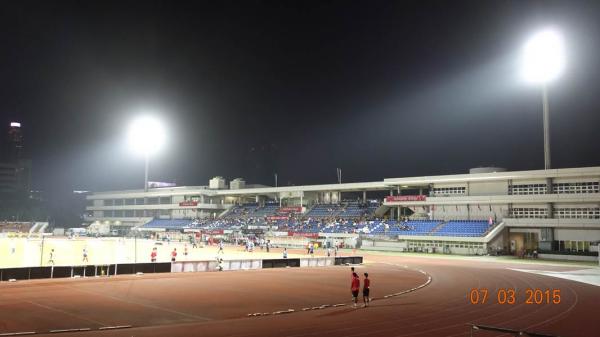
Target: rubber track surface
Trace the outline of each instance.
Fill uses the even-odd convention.
[[[366,264],[355,269],[361,274],[367,270],[372,280],[372,296],[377,298],[370,307],[354,309],[350,305],[350,272],[348,267],[273,269],[234,272],[151,275],[93,279],[45,280],[0,284],[0,333],[36,331],[38,335],[56,335],[49,330],[88,328],[92,331],[60,333],[64,336],[255,336],[259,337],[280,336],[294,337],[309,336],[470,336],[467,323],[477,323],[565,336],[595,336],[600,327],[597,315],[600,296],[600,287],[545,276],[512,271],[508,267],[523,267],[518,265],[396,256],[365,255]],[[525,305],[526,288],[537,289],[561,289],[561,304]],[[496,291],[501,288],[514,288],[520,296],[514,305],[496,304]],[[471,305],[467,298],[470,288],[488,288],[490,296],[486,304]],[[427,283],[429,275],[432,283],[416,291],[384,299],[384,295],[395,293]],[[527,269],[566,270],[570,268],[527,265]],[[345,302],[344,306],[302,311],[302,309]],[[121,330],[97,331],[101,326],[133,326]],[[474,336],[501,336],[501,333],[477,332]],[[293,309],[292,313],[272,316],[272,312]],[[247,317],[252,313],[270,313],[266,316]]]

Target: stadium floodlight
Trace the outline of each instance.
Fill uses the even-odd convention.
[[[546,170],[551,168],[549,121],[549,112],[547,88],[548,83],[560,76],[564,69],[566,61],[564,45],[562,35],[558,32],[552,29],[547,29],[539,32],[532,36],[525,44],[523,56],[523,64],[522,75],[527,82],[538,84],[542,86],[543,120],[544,142],[544,167]]]
[[[539,32],[532,36],[525,44],[523,56],[523,77],[529,82],[541,84],[546,84],[560,76],[564,69],[566,60],[563,39],[560,33],[551,29],[547,29]]]
[[[137,153],[142,154],[145,158],[145,170],[144,191],[148,191],[148,180],[149,160],[150,156],[156,153],[164,144],[166,137],[164,128],[162,124],[159,120],[149,116],[144,116],[136,119],[131,123],[128,134],[128,141],[131,148]]]

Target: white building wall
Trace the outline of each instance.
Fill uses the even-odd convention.
[[[569,240],[574,241],[600,241],[600,229],[589,230],[583,229],[563,229],[557,228],[554,235],[555,235],[554,239],[560,241],[565,241]]]
[[[470,182],[467,189],[470,196],[478,196],[501,195],[508,195],[508,181],[493,181],[491,182]]]
[[[174,204],[178,204],[183,201],[185,200],[185,196],[181,195],[175,195],[173,196],[172,197],[172,203]]]

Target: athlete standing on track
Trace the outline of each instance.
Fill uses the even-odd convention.
[[[368,277],[368,273],[364,273],[364,277],[365,277],[363,284],[363,300],[364,304],[363,307],[367,307],[369,305],[370,299],[369,295],[370,291],[370,280]]]
[[[357,305],[357,298],[359,293],[360,287],[360,281],[358,276],[354,271],[352,277],[351,290],[353,298],[353,305],[356,309]]]
[[[171,254],[171,262],[175,262],[176,261],[177,253],[176,248],[174,248]]]
[[[55,258],[55,254],[54,249],[51,249],[48,263],[53,265],[55,264],[54,260]]]
[[[89,262],[88,257],[87,249],[85,248],[83,248],[83,258],[82,262]]]
[[[151,253],[151,262],[154,263],[156,262],[157,256],[157,249],[158,248],[154,247]]]

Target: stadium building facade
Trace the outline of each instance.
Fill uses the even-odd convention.
[[[546,252],[551,259],[554,252],[563,252],[560,258],[591,259],[600,240],[600,167],[588,167],[529,171],[508,171],[498,168],[473,169],[467,174],[397,178],[389,178],[372,182],[278,187],[245,185],[237,178],[229,189],[221,177],[214,178],[208,186],[157,188],[148,191],[138,190],[99,192],[88,195],[86,222],[109,224],[113,226],[140,226],[154,219],[194,219],[226,217],[228,212],[240,204],[273,205],[280,207],[296,207],[301,216],[309,217],[319,212],[312,211],[324,205],[348,205],[345,196],[350,195],[366,203],[369,192],[387,195],[370,216],[400,224],[407,220],[434,221],[424,232],[393,232],[391,241],[388,231],[386,240],[379,240],[375,232],[361,232],[360,244],[363,248],[387,250],[432,251],[468,254],[496,251],[510,252],[516,254],[523,250]],[[465,230],[461,228],[477,221],[490,223],[488,227],[476,235],[463,235]],[[334,236],[335,230],[318,234],[323,238]]]

